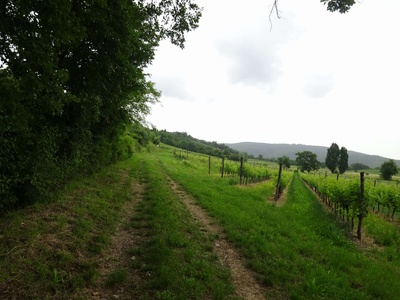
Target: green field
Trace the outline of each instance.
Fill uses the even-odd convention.
[[[212,158],[210,166],[208,157],[192,153],[176,155],[172,148],[162,147],[147,152],[137,153],[130,159],[116,164],[88,178],[79,179],[68,186],[50,203],[42,203],[4,215],[0,221],[0,299],[88,299],[121,293],[120,299],[241,299],[233,278],[233,270],[222,263],[215,250],[218,239],[224,239],[242,256],[245,267],[252,271],[256,279],[263,288],[265,299],[397,299],[400,294],[400,226],[376,213],[367,217],[365,223],[366,236],[361,244],[354,239],[354,233],[335,215],[328,211],[293,171],[284,171],[284,176],[292,178],[283,197],[276,202],[272,201],[275,190],[274,176],[259,183],[240,186],[238,177],[220,177],[220,159]],[[113,244],[113,237],[119,229],[140,239],[111,260],[116,262],[114,269],[102,270],[105,255]],[[180,193],[190,196],[222,230],[220,234],[210,232],[196,220],[179,198]],[[182,190],[178,193],[171,188],[171,182],[176,182]],[[133,187],[142,186],[141,193]],[[122,264],[126,255],[128,263]],[[271,173],[276,172],[271,166]]]

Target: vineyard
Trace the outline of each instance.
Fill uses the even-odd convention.
[[[243,185],[258,183],[267,180],[271,180],[276,187],[279,180],[279,189],[278,193],[279,195],[287,186],[293,174],[291,171],[281,172],[281,176],[279,176],[279,165],[275,164],[271,166],[267,166],[267,164],[261,163],[250,163],[227,160],[215,157],[200,154],[181,150],[174,149],[172,150],[174,157],[184,160],[187,164],[189,163],[198,167],[203,166],[208,164],[208,170],[209,174],[219,175],[223,178],[233,179],[232,183]]]
[[[382,215],[389,216],[392,221],[399,221],[396,217],[400,206],[400,188],[397,183],[383,182],[377,184],[377,180],[369,178],[365,179],[358,178],[354,176],[346,177],[342,177],[312,174],[301,173],[301,178],[313,191],[317,193],[324,203],[336,213],[340,215],[342,219],[349,221],[353,230],[356,217],[360,223],[363,218],[367,217],[369,212],[376,212]]]

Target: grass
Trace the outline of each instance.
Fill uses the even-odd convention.
[[[100,257],[109,244],[111,236],[116,228],[123,204],[133,197],[132,182],[138,180],[146,185],[144,199],[138,204],[137,211],[125,227],[140,228],[147,236],[145,244],[137,248],[129,249],[128,254],[136,256],[129,269],[120,268],[111,272],[105,280],[105,287],[112,289],[125,284],[129,273],[135,269],[142,273],[143,279],[138,288],[141,299],[218,299],[235,298],[229,271],[221,266],[212,252],[214,237],[203,232],[171,190],[156,156],[143,153],[129,160],[117,164],[89,177],[72,183],[61,192],[59,198],[50,203],[37,203],[31,207],[10,213],[0,220],[0,299],[7,299],[81,299],[80,291],[96,284],[99,277],[99,267]]]
[[[273,193],[273,187],[266,183],[250,188],[244,188],[230,185],[228,179],[217,179],[211,175],[207,175],[205,168],[193,161],[184,162],[164,156],[162,160],[167,171],[176,180],[180,182],[187,191],[196,197],[198,201],[225,229],[230,239],[245,255],[251,268],[258,272],[260,278],[264,284],[272,288],[270,298],[314,299],[395,299],[400,292],[400,287],[396,282],[400,275],[399,261],[388,262],[385,255],[372,255],[370,249],[359,249],[350,239],[351,234],[346,225],[337,220],[335,216],[326,212],[316,198],[302,183],[299,179],[295,176],[289,189],[285,206],[279,207],[266,203],[266,199]]]
[[[22,299],[57,299],[68,298],[74,292],[95,281],[98,273],[97,268],[98,255],[108,244],[109,238],[115,228],[120,210],[124,202],[129,200],[131,196],[129,190],[129,165],[120,163],[91,176],[69,184],[52,203],[37,203],[31,207],[10,213],[0,220],[0,286],[3,294],[0,294],[4,299],[13,296]]]
[[[122,282],[126,281],[128,275],[126,270],[120,269],[114,271],[110,274],[109,274],[105,282],[105,284],[106,286],[111,288],[117,286],[117,285],[122,283]]]
[[[119,268],[109,274],[104,284],[112,289],[125,284],[129,273],[135,271],[142,273],[143,280],[138,287],[142,299],[234,299],[235,295],[228,270],[221,266],[212,251],[215,237],[202,231],[172,190],[166,178],[166,173],[181,185],[223,228],[230,242],[238,248],[245,258],[248,266],[256,272],[260,281],[268,288],[268,297],[272,299],[396,299],[400,293],[400,266],[399,227],[372,213],[365,220],[365,229],[375,242],[375,246],[361,248],[352,242],[348,227],[327,211],[295,175],[288,190],[285,205],[277,206],[269,200],[275,191],[272,180],[255,185],[237,186],[238,178],[220,178],[219,159],[211,158],[211,174],[208,174],[208,157],[194,155],[174,156],[172,150],[161,149],[148,153],[138,153],[131,159],[117,164],[89,177],[72,182],[52,203],[38,203],[31,207],[10,213],[0,219],[0,299],[77,299],[80,291],[98,282],[99,258],[105,250],[118,223],[123,205],[133,197],[131,182],[139,181],[145,184],[144,195],[129,223],[125,227],[144,232],[146,236],[144,244],[128,250],[128,254],[135,257],[129,269]]]
[[[147,243],[138,249],[131,249],[131,253],[138,257],[134,265],[142,272],[149,275],[149,280],[144,291],[143,298],[154,299],[224,299],[228,296],[234,297],[234,293],[228,270],[223,268],[218,262],[214,254],[210,251],[213,247],[213,236],[204,233],[194,221],[187,210],[172,191],[156,157],[148,156],[143,162],[143,173],[146,180],[145,198],[140,205],[138,218],[132,223],[132,227],[143,226],[148,227],[150,231],[150,238]]]

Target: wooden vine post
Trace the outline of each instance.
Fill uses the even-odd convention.
[[[224,161],[225,161],[224,157],[222,157],[222,161],[221,174],[221,178],[225,177],[224,176]]]
[[[212,173],[211,172],[211,156],[209,156],[208,161],[208,174]]]
[[[274,199],[277,200],[279,198],[280,194],[280,187],[281,179],[282,167],[282,163],[279,163],[279,170],[277,182],[276,187],[275,195]]]
[[[360,172],[360,194],[359,203],[358,222],[357,237],[361,242],[362,234],[362,224],[363,218],[365,214],[364,194],[364,172]]]
[[[243,169],[243,157],[241,157],[240,162],[240,169],[239,173],[240,179],[240,185],[244,184],[243,183],[243,172],[244,174]]]

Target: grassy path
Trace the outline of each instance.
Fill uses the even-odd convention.
[[[240,298],[245,299],[254,300],[265,299],[266,289],[257,281],[255,273],[245,267],[245,261],[239,252],[227,240],[222,228],[216,224],[214,220],[198,205],[193,197],[181,189],[178,183],[169,178],[170,184],[173,190],[188,209],[193,217],[201,226],[208,233],[215,236],[213,251],[217,256],[222,265],[229,269],[230,271],[236,293]]]
[[[193,219],[189,212],[171,189],[155,155],[141,154],[129,161],[122,162],[91,177],[72,184],[66,189],[57,201],[49,204],[40,204],[8,215],[0,221],[0,299],[232,299],[236,298],[228,269],[220,264],[216,255],[212,252],[215,236],[203,230]]]

